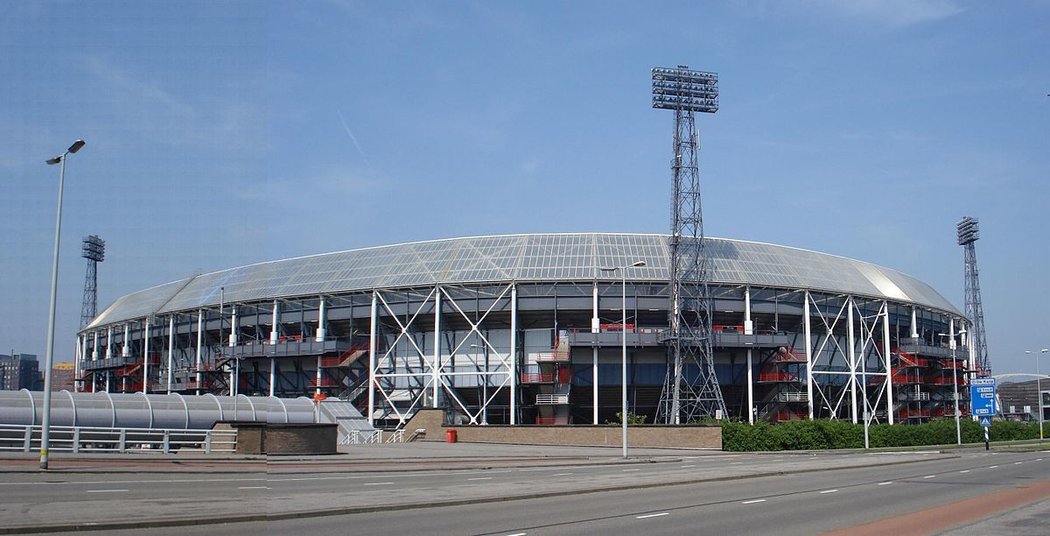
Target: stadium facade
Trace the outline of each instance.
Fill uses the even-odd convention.
[[[619,420],[621,381],[621,345],[626,337],[630,411],[653,422],[668,366],[669,250],[667,235],[587,233],[471,237],[384,246],[274,261],[198,275],[123,296],[100,313],[76,338],[78,391],[336,397],[352,401],[378,427],[402,426],[419,408],[443,407],[449,424],[597,424]],[[916,422],[954,414],[954,392],[964,395],[967,373],[973,369],[965,337],[966,317],[929,285],[897,271],[842,257],[765,243],[709,238],[704,243],[711,289],[715,369],[730,418],[777,421],[812,418],[862,419],[866,412],[878,422]],[[622,293],[626,294],[627,323],[621,321]]]

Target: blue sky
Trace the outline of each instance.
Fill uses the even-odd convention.
[[[668,232],[672,114],[649,108],[649,68],[682,64],[720,74],[721,111],[699,117],[706,228],[710,235],[777,243],[870,261],[921,278],[963,308],[962,249],[955,244],[954,225],[963,215],[980,218],[982,235],[977,248],[992,363],[996,373],[1034,370],[1023,350],[1050,347],[1047,285],[1050,147],[1050,3],[1021,1],[988,3],[946,0],[803,0],[791,2],[267,2],[9,2],[0,13],[0,212],[0,350],[43,354],[58,169],[43,163],[80,137],[88,146],[68,160],[62,246],[56,358],[68,361],[80,315],[85,262],[79,255],[81,237],[99,233],[107,242],[107,259],[99,268],[99,309],[123,294],[187,276],[259,261],[375,245],[448,237],[525,232]]]

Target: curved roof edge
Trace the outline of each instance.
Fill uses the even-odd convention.
[[[647,281],[668,280],[670,253],[668,235],[619,233],[535,233],[448,238],[345,250],[263,262],[197,275],[144,289],[118,298],[83,329],[87,330],[109,324],[156,314],[216,306],[223,288],[229,303],[359,291],[377,288],[398,288],[444,284],[490,283],[503,281],[542,282],[609,279],[600,267],[627,266],[638,260],[646,259],[646,266],[629,270],[628,279]],[[908,303],[963,316],[958,309],[926,283],[895,270],[859,260],[805,249],[761,242],[710,237],[705,242],[711,282],[851,294]]]

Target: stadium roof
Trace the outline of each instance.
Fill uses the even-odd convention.
[[[627,271],[628,281],[667,281],[670,253],[667,235],[583,233],[579,234],[526,234],[446,239],[343,251],[260,263],[192,277],[125,295],[101,312],[86,329],[162,313],[218,306],[222,287],[227,303],[382,289],[495,282],[539,282],[608,280],[610,276],[598,268],[624,266],[643,259],[648,265]],[[733,284],[842,293],[908,303],[961,315],[955,307],[927,284],[897,271],[864,262],[817,252],[770,244],[709,237],[704,245],[712,284]]]

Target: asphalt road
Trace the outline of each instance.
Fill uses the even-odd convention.
[[[118,516],[130,519],[283,514],[307,510],[376,508],[375,512],[194,526],[196,534],[322,533],[357,534],[811,534],[845,528],[1039,482],[1050,481],[1050,452],[1021,453],[965,451],[949,456],[931,454],[709,455],[665,459],[657,463],[421,471],[337,472],[322,468],[292,467],[268,474],[134,475],[119,474],[5,475],[1,485],[0,522],[22,524],[57,508],[90,523],[94,511],[100,523]],[[520,495],[556,493],[560,495],[509,501],[490,501]],[[150,528],[150,534],[186,534],[186,528]],[[834,469],[861,464],[879,464],[863,468]],[[453,499],[467,504],[435,506]],[[414,508],[412,504],[431,504],[429,508]],[[718,481],[695,482],[710,477]]]

